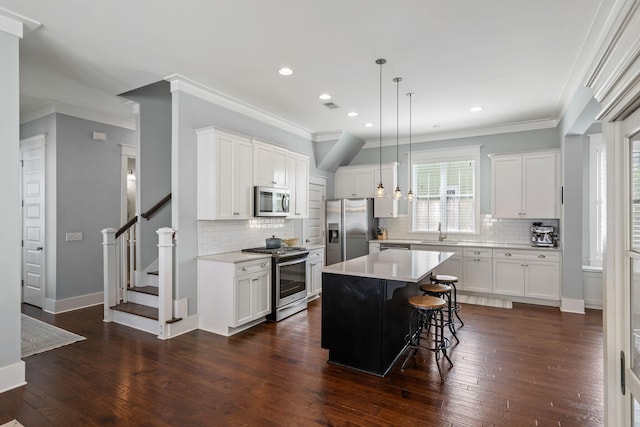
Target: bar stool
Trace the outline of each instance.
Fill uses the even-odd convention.
[[[457,343],[461,342],[457,337],[453,318],[454,312],[452,302],[452,286],[444,284],[434,283],[426,283],[421,285],[420,284],[420,289],[423,293],[423,295],[428,295],[441,298],[445,300],[447,304],[446,308],[447,314],[445,321],[445,325],[447,325]]]
[[[437,368],[441,379],[442,384],[444,380],[439,361],[441,353],[452,367],[453,365],[445,350],[450,346],[450,342],[444,335],[444,327],[443,308],[447,304],[444,299],[428,295],[424,296],[411,296],[408,300],[409,305],[413,308],[409,322],[409,333],[405,338],[406,342],[405,349],[410,349],[401,367],[401,371],[404,371],[406,364],[411,357],[415,358],[416,353],[419,348],[427,349],[435,354]],[[427,333],[427,345],[420,345],[423,332]],[[431,334],[431,327],[435,329]]]
[[[458,319],[460,323],[460,327],[464,326],[464,323],[460,317],[458,312],[461,308],[460,304],[457,301],[457,292],[456,283],[458,282],[458,278],[456,276],[448,275],[441,275],[437,274],[431,276],[431,281],[432,283],[448,285],[452,287],[453,291],[452,298],[452,310],[455,315]],[[451,319],[454,329],[455,327],[453,316]]]

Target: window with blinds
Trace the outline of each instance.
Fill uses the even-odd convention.
[[[451,156],[447,156],[446,152],[439,151],[433,155],[423,152],[414,156],[416,160],[412,165],[410,177],[415,196],[410,208],[410,223],[412,232],[437,232],[440,224],[441,232],[458,233],[477,233],[479,218],[479,200],[477,192],[479,152],[478,148],[452,150]]]

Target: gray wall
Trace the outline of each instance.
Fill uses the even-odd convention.
[[[178,230],[178,240],[176,244],[176,275],[177,287],[176,291],[178,298],[189,298],[189,314],[196,312],[197,281],[196,274],[197,238],[196,201],[196,135],[194,130],[202,127],[213,126],[233,131],[274,143],[310,157],[310,174],[328,175],[329,172],[317,170],[311,141],[296,135],[182,92],[175,92],[173,104],[174,117],[173,166],[175,170],[172,192],[178,197],[172,203],[173,227]]]
[[[140,146],[138,152],[137,164],[138,168],[137,173],[139,201],[139,213],[144,213],[172,191],[171,186],[171,153],[172,111],[170,86],[168,82],[162,81],[135,90],[122,95],[126,98],[138,102],[140,114],[138,119],[139,139]],[[140,229],[140,260],[139,269],[144,270],[157,259],[158,255],[156,230],[162,227],[167,227],[171,225],[171,206],[173,200],[160,210],[149,220],[142,219],[139,225]]]
[[[414,155],[417,151],[426,150],[481,145],[480,176],[480,209],[482,214],[491,214],[491,162],[488,154],[495,154],[560,148],[560,139],[555,128],[519,132],[426,142],[413,143],[411,148]],[[408,157],[409,145],[399,145],[398,184],[405,195],[408,190]],[[370,148],[361,151],[350,164],[379,164],[379,148]],[[396,162],[396,146],[382,147],[382,162]],[[399,213],[407,214],[407,203],[399,203]]]
[[[47,235],[46,245],[47,267],[46,298],[58,300],[101,292],[103,288],[102,241],[101,230],[108,227],[119,228],[120,224],[121,184],[121,144],[136,145],[135,131],[60,114],[50,115],[21,125],[21,138],[47,133],[46,143],[47,157],[46,171]],[[66,242],[65,235],[69,232],[83,232],[83,240]],[[92,131],[104,132],[107,136],[107,141],[96,141],[92,139]]]
[[[0,156],[0,199],[4,205],[0,212],[0,218],[3,225],[2,242],[0,246],[0,290],[0,338],[2,342],[0,349],[0,370],[5,378],[0,378],[0,388],[12,388],[24,382],[24,363],[20,361],[21,348],[20,303],[21,299],[20,276],[20,223],[21,219],[20,206],[19,135],[19,87],[18,38],[0,30],[0,94],[0,144],[2,148],[2,156]]]

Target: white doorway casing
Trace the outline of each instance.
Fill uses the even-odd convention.
[[[317,176],[311,175],[309,179],[309,193],[308,197],[309,207],[309,217],[305,220],[304,233],[304,246],[324,244],[325,228],[325,211],[326,189],[326,177]]]
[[[45,201],[45,165],[46,139],[45,135],[39,135],[20,141],[20,150],[22,167],[21,178],[22,212],[22,276],[23,302],[42,308],[45,302],[46,282],[45,256],[46,252],[45,231],[46,210]]]

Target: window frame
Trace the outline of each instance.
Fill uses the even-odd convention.
[[[598,200],[599,193],[598,188],[600,184],[606,186],[606,177],[605,164],[599,171],[598,162],[598,154],[601,153],[604,157],[604,161],[606,164],[606,150],[602,133],[589,135],[589,238],[590,242],[589,247],[589,265],[594,266],[602,266],[604,257],[604,247],[605,231],[603,227],[606,221],[606,188],[602,187],[601,200]],[[601,251],[598,250],[598,229],[602,230],[601,241]],[[600,172],[603,182],[598,183],[598,172]]]
[[[470,232],[458,231],[453,232],[442,230],[442,233],[446,233],[450,235],[476,235],[480,234],[480,206],[481,202],[480,195],[481,190],[480,175],[481,145],[473,145],[473,146],[415,151],[413,153],[411,167],[408,168],[408,181],[412,186],[416,184],[412,181],[413,168],[417,165],[432,163],[438,163],[474,160],[474,184],[473,192],[475,204],[474,219],[474,230]],[[414,223],[413,219],[414,215],[415,203],[408,203],[408,233],[417,234],[437,234],[438,230],[414,230]]]

